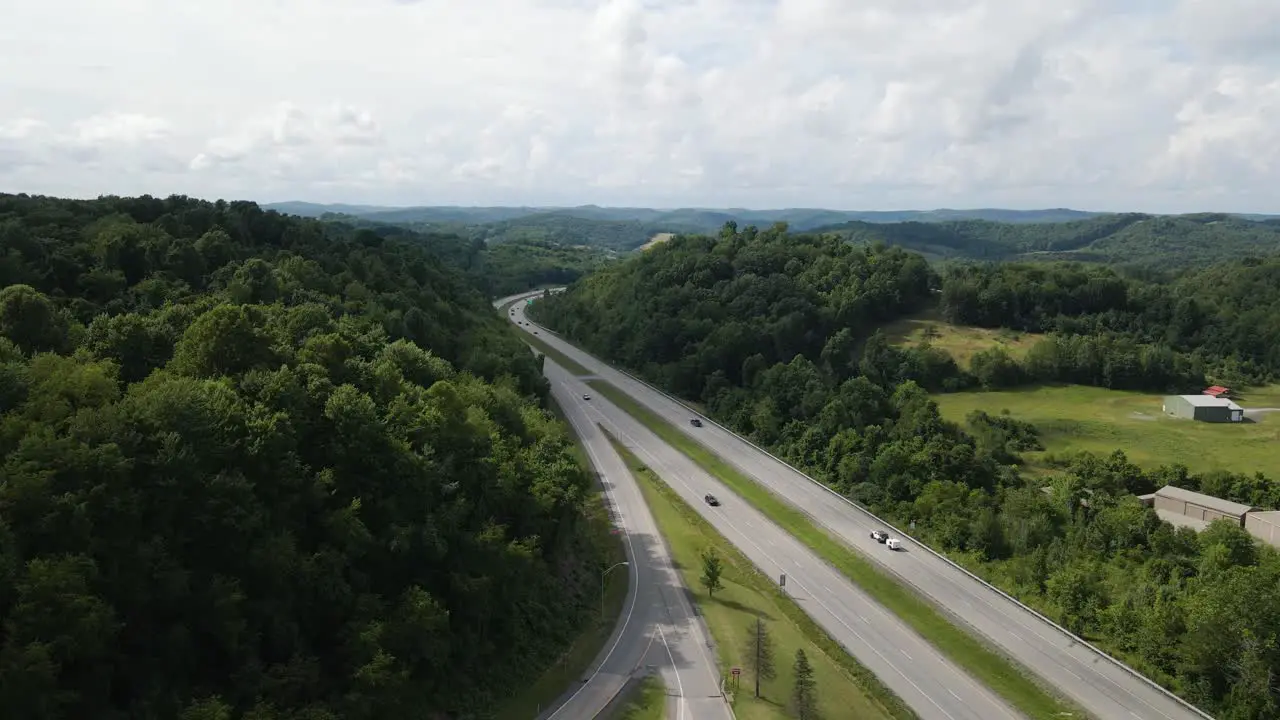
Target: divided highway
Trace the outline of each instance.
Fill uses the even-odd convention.
[[[923,720],[1016,720],[1022,717],[1004,701],[949,661],[904,623],[883,608],[797,540],[746,503],[735,501],[731,492],[694,463],[607,400],[594,395],[590,401],[581,399],[592,391],[581,378],[574,378],[548,358],[544,366],[562,404],[574,402],[574,413],[584,412],[614,433],[761,570],[772,577],[787,573],[786,590],[821,627],[914,709]],[[571,421],[584,439],[601,433],[594,422]],[[708,491],[725,500],[723,506],[711,508],[701,499]],[[622,460],[609,447],[610,459],[600,463],[593,452],[593,463],[603,467]],[[513,319],[524,317],[518,305]],[[635,484],[628,474],[626,485]]]
[[[904,536],[903,552],[887,554],[867,536],[873,528],[885,528],[886,524],[742,438],[710,421],[700,429],[688,426],[692,411],[672,398],[593,357],[537,325],[523,325],[523,331],[540,330],[540,338],[600,378],[606,380],[811,517],[849,545],[866,551],[866,555],[978,632],[1006,654],[1054,686],[1067,697],[1097,718],[1136,718],[1140,720],[1201,720],[1211,717],[1184,702],[1141,675],[1096,650],[1042,616]],[[512,320],[526,320],[523,306],[517,306]],[[652,439],[641,444],[650,449],[666,446]]]
[[[688,503],[762,571],[775,579],[786,573],[785,590],[813,620],[925,720],[1014,720],[1023,717],[987,688],[977,682],[802,543],[736,496],[707,472],[606,399],[595,397],[590,402],[603,425],[616,435]],[[718,496],[722,505],[713,508],[702,499],[707,492]]]
[[[604,488],[616,526],[623,535],[630,577],[629,591],[615,629],[581,685],[565,693],[554,706],[541,714],[538,720],[581,720],[595,717],[605,710],[629,681],[657,668],[669,697],[667,717],[676,720],[733,720],[734,716],[722,694],[715,656],[701,623],[633,476],[590,415],[580,382],[548,358],[543,368],[553,395],[582,444]],[[495,308],[533,294],[524,294],[495,301]]]

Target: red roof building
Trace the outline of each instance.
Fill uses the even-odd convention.
[[[1222,397],[1230,395],[1230,388],[1223,386],[1216,385],[1208,388],[1203,391],[1203,394],[1214,397]]]

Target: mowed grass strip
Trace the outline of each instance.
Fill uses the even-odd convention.
[[[667,696],[661,679],[656,676],[649,676],[644,679],[636,690],[633,697],[617,712],[616,720],[665,720]]]
[[[528,720],[535,717],[568,689],[577,685],[609,639],[622,610],[628,590],[629,574],[615,571],[606,577],[603,622],[594,613],[584,622],[581,632],[558,661],[547,669],[533,684],[523,689],[501,706],[495,720]],[[587,506],[586,518],[593,544],[607,549],[607,561],[609,565],[626,559],[620,535],[615,534],[603,489],[596,484]],[[578,438],[574,435],[572,451],[579,465],[594,476],[594,470]],[[564,422],[563,410],[551,398],[550,411]]]
[[[634,455],[610,436],[611,441],[638,482],[647,504],[679,570],[716,644],[719,664],[734,698],[734,710],[738,720],[779,720],[790,717],[785,709],[793,684],[792,667],[796,650],[803,649],[814,667],[824,718],[858,718],[862,720],[904,720],[917,717],[902,701],[824,632],[794,601],[778,590],[773,579],[762,574],[751,562]],[[762,617],[775,644],[776,679],[762,683],[762,698],[754,698],[754,678],[746,668],[744,653],[749,629],[757,616]],[[710,598],[701,582],[703,552],[713,549],[722,558],[724,569],[721,580],[725,587]],[[729,672],[734,667],[744,668],[736,691]]]
[[[640,422],[666,442],[687,456],[849,578],[878,602],[899,617],[947,657],[1029,717],[1060,720],[1067,712],[1078,718],[1086,716],[1080,709],[1049,692],[1029,673],[956,624],[912,589],[884,572],[812,521],[803,513],[751,479],[617,388],[603,380],[588,380],[589,384],[601,395]]]
[[[521,335],[521,339],[569,372],[578,376],[586,376],[592,374],[589,370],[549,344],[528,332],[519,331]]]

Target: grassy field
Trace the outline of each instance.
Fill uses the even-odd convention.
[[[1080,451],[1108,454],[1119,448],[1135,463],[1148,468],[1178,462],[1197,472],[1220,470],[1249,473],[1260,471],[1271,477],[1280,477],[1280,412],[1261,415],[1257,421],[1237,424],[1204,423],[1170,417],[1161,412],[1161,396],[1081,386],[1047,386],[1015,390],[942,394],[933,396],[945,418],[959,422],[974,408],[996,415],[1006,408],[1012,417],[1034,423],[1040,430],[1047,453],[1059,454]],[[1240,393],[1243,407],[1280,407],[1280,385]],[[1034,465],[1045,453],[1027,453],[1027,458]]]
[[[636,479],[687,587],[695,590],[695,601],[714,639],[721,668],[744,667],[739,686],[734,695],[734,712],[739,720],[780,720],[791,716],[784,710],[793,683],[792,668],[796,649],[803,649],[814,667],[823,715],[828,718],[854,717],[869,720],[915,717],[908,708],[812,622],[795,603],[784,595],[733,546],[627,449],[613,442]],[[774,643],[777,678],[762,683],[762,698],[754,698],[754,680],[745,669],[743,658],[748,629],[758,615],[764,618]],[[701,585],[701,553],[712,547],[724,560],[723,588],[710,598]]]
[[[1084,716],[1078,709],[1049,692],[1018,666],[954,623],[933,605],[842,542],[811,522],[807,516],[763,487],[610,384],[592,379],[590,384],[603,396],[643,424],[665,441],[686,455],[844,574],[953,661],[1029,717],[1039,719],[1060,719],[1066,713]]]
[[[660,678],[656,676],[651,676],[643,680],[628,703],[612,716],[614,720],[665,720],[666,715],[665,711],[667,698],[664,686]]]
[[[949,353],[961,368],[968,368],[971,357],[979,351],[998,346],[1003,348],[1012,356],[1020,359],[1032,345],[1040,339],[1041,335],[1001,329],[992,329],[953,325],[942,320],[936,309],[899,320],[884,327],[883,331],[890,342],[897,345],[914,345],[926,340],[933,346]]]
[[[626,598],[629,574],[615,571],[607,576],[605,586],[604,623],[594,617],[586,622],[580,635],[556,664],[546,670],[537,681],[510,699],[497,713],[496,720],[527,720],[534,717],[572,685],[580,681],[584,673],[609,639]],[[597,487],[588,510],[589,531],[596,545],[608,548],[607,562],[611,565],[626,559],[620,536],[614,534],[603,491]],[[573,452],[580,465],[593,472],[585,452],[575,438]],[[563,420],[563,413],[553,400],[550,409]]]

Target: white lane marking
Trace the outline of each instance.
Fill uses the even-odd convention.
[[[821,607],[860,641],[861,641],[933,705],[948,718],[955,719],[949,713],[897,666],[831,609],[811,592],[806,590],[803,584],[796,579],[793,584],[806,593]],[[666,463],[658,458],[639,443],[628,433],[623,432],[616,421],[610,421],[621,440],[630,447],[648,458],[648,465],[652,467],[666,467]],[[737,533],[744,536],[745,540],[754,547],[771,562],[781,569],[781,564],[776,561],[748,536],[743,533],[733,522],[728,520],[723,511],[717,514]],[[588,415],[594,411],[604,417],[603,412],[598,407],[584,408],[581,403],[575,400],[571,401],[581,409],[585,409]],[[1006,716],[1012,717],[1004,710],[1002,702],[993,699],[989,692],[983,692],[983,688],[978,688],[980,693],[985,695],[995,703],[1003,711]],[[680,484],[684,487],[690,497],[696,495],[692,487],[680,479]],[[621,417],[625,417],[627,422],[636,423],[635,419],[615,407]],[[768,543],[776,547],[777,545],[772,536],[767,538]],[[690,502],[693,506],[698,508],[699,513],[703,512],[702,505]],[[972,680],[963,674],[958,673],[972,684]],[[802,548],[801,552],[812,554],[807,548]],[[607,405],[613,405],[606,399],[602,402]],[[658,438],[659,444],[665,445],[665,442]],[[706,473],[698,467],[697,472]],[[775,533],[781,532],[775,528]],[[907,630],[908,636],[912,632]],[[674,475],[679,478],[679,473]]]
[[[584,365],[597,365],[594,375],[613,384],[634,400],[660,415],[685,415],[689,412],[687,408],[622,374],[612,367],[589,354],[567,343],[563,343],[574,352],[566,352],[564,348],[558,348],[568,356],[578,355],[577,360]],[[1075,664],[1094,671],[1097,677],[1169,720],[1174,720],[1171,716],[1158,709],[1145,699],[1107,674],[1100,672],[1058,644],[1062,639],[1055,634],[1054,640],[1045,637],[1036,628],[1026,624],[1026,620],[1033,620],[1033,618],[1023,618],[1027,611],[1017,608],[1014,614],[1015,623],[1039,638],[1062,650],[1065,658]],[[804,488],[804,492],[816,492],[831,491],[827,488],[816,487],[814,483],[794,468],[774,458],[768,456],[735,434],[721,431],[729,440],[739,445],[744,445],[749,450],[760,456],[759,461],[763,463],[770,461],[782,469],[783,473],[799,479],[794,484],[798,484]],[[932,569],[925,572],[949,584],[962,595],[966,594],[976,598],[993,611],[1000,612],[986,596],[987,592],[976,596],[969,587],[962,587],[954,580],[938,570]],[[1081,680],[1080,676],[1066,669],[1063,661],[1056,658],[1049,657],[1043,648],[1038,648],[1016,632],[1004,627],[1006,633],[1038,650],[1045,659],[1055,664],[1063,671]],[[734,462],[759,484],[773,489],[771,485],[756,472],[738,463]],[[715,452],[717,450],[669,418],[664,418],[678,427],[689,437]],[[872,518],[860,508],[850,505],[864,522],[871,522]],[[812,518],[831,529],[835,529],[796,504],[791,503]],[[653,396],[669,407],[660,409],[648,396]],[[891,566],[881,562],[882,566],[893,570]],[[781,494],[781,489],[774,489],[775,494]],[[622,386],[633,388],[629,393]],[[970,679],[970,684],[977,688],[977,684]],[[521,327],[528,333],[529,325]],[[844,532],[836,531],[838,535],[844,536]],[[952,570],[944,565],[943,570]],[[728,457],[732,458],[734,453],[730,453]],[[972,590],[981,590],[985,588],[976,588]],[[717,425],[712,431],[719,429]],[[846,538],[846,542],[853,543]]]
[[[954,720],[954,716],[949,713],[921,688],[891,660],[826,605],[811,592],[806,591],[813,600],[826,611],[839,623],[897,673],[922,696],[945,716]],[[731,528],[770,562],[777,567],[782,567],[781,563],[775,560],[762,548],[747,536],[722,513],[718,513],[719,517]],[[648,457],[650,466],[665,467],[665,463],[633,440],[637,450]],[[692,488],[682,480],[678,480],[690,496],[695,494]],[[803,591],[805,590],[804,584],[795,579],[793,583]],[[675,473],[670,473],[671,476],[680,477]]]
[[[659,563],[653,568],[656,573],[666,572],[669,580],[676,586],[684,587],[683,581],[675,570],[674,564],[670,556],[666,556],[664,562]],[[692,625],[696,628],[696,614],[686,596],[682,593],[676,593],[676,608],[683,611],[687,624]],[[677,683],[681,697],[680,711],[683,718],[684,706],[682,682],[679,671],[660,624],[655,623],[672,663],[672,668],[676,675]],[[608,420],[598,409],[574,399],[570,401],[585,415],[589,422],[593,422],[593,432],[598,423],[593,419],[592,415],[599,415],[602,421]],[[716,666],[707,653],[706,643],[700,642],[696,644],[703,661],[703,667],[706,671],[710,679],[717,677]],[[658,604],[667,611],[667,617],[671,616],[672,607],[667,603],[665,595],[659,593]],[[621,457],[617,457],[620,465],[628,472]],[[620,440],[622,436],[615,424],[614,429]],[[592,452],[592,463],[597,464],[597,459]],[[561,382],[562,386],[569,387],[568,383]],[[638,485],[634,490],[639,493]],[[694,628],[689,629],[692,633]]]
[[[679,712],[678,716],[680,720],[684,720],[686,704],[682,683],[677,665],[669,645],[662,630],[661,624],[657,624],[657,628],[672,665],[673,670],[676,676],[677,688],[679,695]]]
[[[631,574],[636,591],[631,593],[631,598],[621,630],[606,655],[585,683],[576,691],[554,712],[547,719],[554,720],[581,693],[589,687],[608,662],[624,637],[627,637],[627,630],[632,618],[639,593],[638,582],[639,570],[632,538],[625,526],[619,526],[624,535],[629,552]],[[603,467],[589,443],[585,442],[585,434],[570,419],[570,423],[578,433],[579,437],[584,439],[583,445],[589,456],[592,464],[599,471],[603,471]],[[613,492],[610,488],[611,483],[602,482],[601,484],[611,507],[617,507],[617,502]]]

